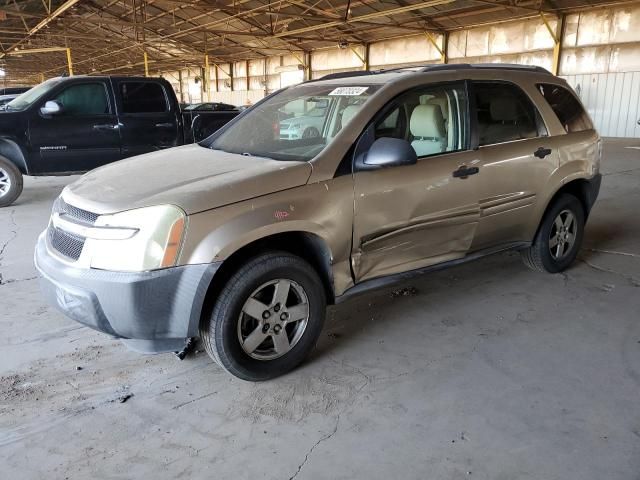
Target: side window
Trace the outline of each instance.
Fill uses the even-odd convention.
[[[159,113],[168,111],[168,106],[166,96],[163,88],[159,83],[153,82],[124,82],[120,84],[120,91],[122,102],[123,113]]]
[[[385,137],[399,138],[409,141],[419,157],[461,150],[465,149],[468,144],[467,100],[464,85],[439,86],[413,90],[403,95],[394,102],[396,106],[374,125],[376,138]]]
[[[539,137],[539,128],[544,130],[538,113],[531,101],[521,89],[514,85],[501,83],[488,83],[476,82],[474,86],[476,105],[479,146],[502,143],[522,139]]]
[[[59,103],[62,108],[61,115],[71,116],[94,115],[110,114],[109,102],[104,84],[100,83],[88,83],[86,84],[79,84],[70,86],[57,95],[53,100]]]
[[[379,122],[375,125],[375,135],[376,139],[383,137],[387,137],[407,139],[406,119],[403,107],[398,107],[394,109]]]
[[[573,94],[567,89],[558,85],[546,84],[538,84],[537,86],[542,94],[553,110],[565,129],[567,133],[589,130],[593,128],[592,122],[582,106]]]

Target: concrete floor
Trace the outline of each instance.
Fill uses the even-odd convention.
[[[504,254],[424,277],[413,284],[417,291],[407,296],[393,296],[389,290],[372,293],[331,310],[320,345],[310,361],[284,378],[261,384],[246,383],[224,374],[202,351],[181,362],[172,355],[141,356],[126,350],[120,343],[67,320],[42,301],[31,257],[36,235],[45,227],[53,199],[70,179],[27,179],[24,195],[15,206],[0,211],[0,467],[3,479],[86,478],[354,479],[563,479],[639,479],[640,467],[640,153],[640,140],[618,140],[606,142],[603,188],[589,223],[581,259],[566,274],[550,276],[527,271],[516,253]],[[124,393],[134,394],[125,404],[116,400]]]

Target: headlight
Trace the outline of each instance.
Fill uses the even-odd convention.
[[[89,255],[91,268],[121,271],[145,271],[174,266],[178,259],[186,225],[186,215],[180,208],[170,205],[162,205],[132,210],[110,215],[99,216],[95,224],[96,230],[104,229],[104,231],[123,229],[137,231],[127,239],[87,238],[84,247]]]

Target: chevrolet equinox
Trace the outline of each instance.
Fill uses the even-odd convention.
[[[299,365],[316,344],[323,326],[326,305],[419,274],[509,249],[519,250],[526,265],[537,271],[557,273],[569,267],[579,251],[587,218],[600,189],[601,141],[581,103],[565,81],[540,68],[511,65],[446,65],[384,71],[335,74],[274,92],[202,142],[130,158],[93,170],[65,188],[54,204],[49,226],[36,243],[35,260],[48,299],[70,318],[121,340],[132,349],[148,353],[179,350],[189,337],[200,336],[208,354],[229,373],[253,382],[276,377]],[[284,126],[314,115],[314,134],[290,136]]]

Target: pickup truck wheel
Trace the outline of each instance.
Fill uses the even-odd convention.
[[[0,207],[5,207],[11,205],[20,195],[23,189],[23,178],[21,173],[17,167],[14,164],[4,157],[0,157]]]
[[[316,138],[320,137],[320,133],[317,128],[313,127],[307,127],[303,132],[302,138],[306,139],[309,138]]]
[[[579,251],[583,239],[585,216],[584,209],[581,203],[575,196],[568,194],[562,194],[553,204],[546,213],[531,247],[522,251],[522,257],[525,264],[531,269],[543,272],[556,273],[563,271],[573,263]]]
[[[273,252],[260,255],[248,261],[233,274],[221,291],[213,308],[211,316],[203,321],[200,327],[200,335],[207,352],[217,363],[234,376],[250,381],[261,381],[277,377],[298,366],[313,349],[320,335],[324,322],[326,303],[324,287],[316,271],[302,258],[283,252]]]

